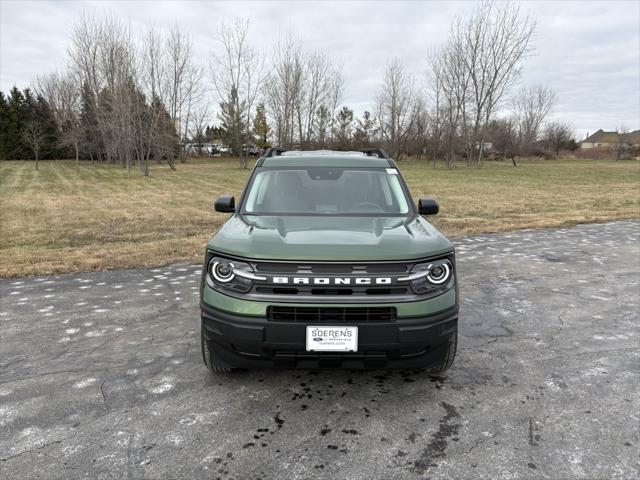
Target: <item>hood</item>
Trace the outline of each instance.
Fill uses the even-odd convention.
[[[231,217],[208,242],[208,248],[221,253],[247,258],[281,260],[340,261],[374,261],[415,259],[447,253],[453,250],[451,243],[428,222],[420,216],[405,217],[356,217],[274,216],[245,216],[238,214]]]

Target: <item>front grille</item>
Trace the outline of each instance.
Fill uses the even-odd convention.
[[[256,293],[271,295],[310,295],[314,296],[319,295],[339,296],[344,295],[359,295],[363,296],[374,295],[406,295],[410,290],[404,287],[383,288],[367,288],[362,286],[354,288],[341,287],[327,288],[316,288],[308,287],[304,288],[284,287],[257,286],[255,289]]]
[[[356,305],[379,304],[389,304],[433,297],[442,293],[444,289],[425,294],[414,291],[410,282],[401,279],[410,273],[416,264],[430,261],[429,257],[409,261],[333,262],[318,262],[259,260],[248,260],[256,275],[264,278],[255,281],[250,290],[244,294],[241,298],[278,303],[289,302],[299,304],[351,304]],[[453,266],[453,254],[449,257]],[[292,316],[288,311],[288,319]],[[432,259],[444,258],[439,256]]]
[[[352,264],[340,263],[283,263],[258,261],[253,263],[256,271],[264,273],[281,274],[294,274],[325,275],[329,274],[342,275],[358,272],[364,275],[401,274],[409,271],[411,264],[403,263],[368,263],[360,264],[356,263]]]
[[[262,275],[269,276],[303,277],[311,279],[315,277],[368,277],[372,278],[381,277],[396,277],[408,274],[415,262],[345,263],[338,262],[332,263],[253,261],[252,265],[256,272]],[[310,298],[316,296],[331,296],[358,297],[362,298],[374,296],[399,296],[408,295],[412,293],[407,285],[378,286],[369,284],[315,285],[311,282],[307,284],[300,283],[287,285],[265,282],[255,284],[252,292],[258,295],[269,296],[294,296]]]
[[[388,322],[395,321],[397,317],[396,307],[368,307],[362,308],[318,307],[271,306],[270,306],[267,308],[267,317],[269,321],[282,322],[319,323],[357,323],[380,322]]]

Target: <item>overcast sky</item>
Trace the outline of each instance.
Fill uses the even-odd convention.
[[[218,48],[216,34],[221,19],[250,18],[252,38],[256,47],[268,50],[280,33],[291,27],[303,40],[309,50],[323,50],[344,64],[346,88],[343,102],[359,113],[370,108],[387,60],[398,56],[414,71],[419,81],[424,83],[427,52],[444,41],[452,20],[473,10],[475,2],[345,2],[294,2],[116,1],[35,1],[0,0],[0,89],[6,93],[14,84],[22,88],[31,84],[37,75],[65,65],[69,31],[82,12],[111,14],[129,21],[133,30],[141,30],[152,24],[164,28],[176,21],[189,28],[198,56],[207,64],[211,50]],[[558,92],[559,102],[555,109],[554,119],[570,121],[580,136],[600,128],[612,130],[622,123],[630,129],[640,129],[640,1],[520,2],[522,10],[536,16],[535,55],[527,60],[520,85],[545,84]]]

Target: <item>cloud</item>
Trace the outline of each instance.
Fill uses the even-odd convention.
[[[82,12],[100,15],[113,15],[128,21],[133,31],[141,31],[149,25],[166,27],[177,21],[192,33],[196,54],[206,65],[212,50],[218,48],[216,37],[219,21],[241,17],[250,19],[252,40],[267,55],[279,35],[290,29],[301,37],[307,49],[324,51],[344,65],[346,86],[344,102],[358,113],[370,109],[386,63],[397,56],[416,76],[418,85],[424,85],[428,51],[445,41],[450,24],[456,17],[467,14],[475,7],[472,2],[204,2],[130,1],[53,2],[1,1],[0,8],[0,89],[5,92],[14,85],[27,86],[41,73],[64,67],[67,61],[66,51],[72,26]],[[612,129],[623,123],[633,130],[640,127],[640,2],[633,1],[603,2],[520,2],[522,12],[530,12],[536,19],[535,53],[526,63],[520,85],[545,84],[557,91],[560,100],[553,117],[571,122],[581,134],[601,128]]]

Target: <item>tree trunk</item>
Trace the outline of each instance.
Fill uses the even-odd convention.
[[[79,170],[79,155],[78,144],[77,142],[74,144],[75,148],[75,162],[76,172],[80,171]]]
[[[483,165],[482,164],[484,149],[484,141],[482,137],[480,140],[478,155],[477,160],[477,168],[479,168]]]
[[[38,171],[38,160],[39,160],[38,156],[38,152],[36,149],[35,154],[35,170]]]

